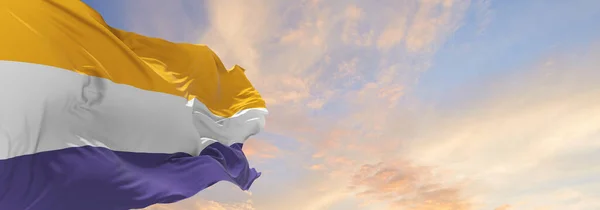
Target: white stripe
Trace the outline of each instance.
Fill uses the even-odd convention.
[[[229,145],[235,143],[242,143],[250,136],[259,132],[264,126],[267,109],[252,109],[244,110],[230,118],[222,118],[213,114],[201,103],[195,99],[187,103],[183,98],[167,94],[143,90],[127,85],[117,84],[109,80],[80,74],[59,68],[35,64],[6,61],[0,61],[0,160],[40,152],[87,145],[109,148],[116,151],[159,153],[167,153],[184,152],[196,156],[208,145],[216,141]]]

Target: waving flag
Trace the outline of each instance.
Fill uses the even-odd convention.
[[[174,43],[112,28],[106,24],[98,13],[78,0],[16,0],[0,2],[0,141],[0,209],[13,210],[31,209],[72,210],[102,210],[142,208],[157,203],[170,203],[189,197],[219,181],[230,181],[245,191],[260,174],[250,167],[241,149],[243,141],[263,128],[267,112],[264,101],[245,76],[243,68],[236,66],[230,70],[225,69],[221,61],[207,46]]]

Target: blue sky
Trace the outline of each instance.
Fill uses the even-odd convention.
[[[490,8],[493,12],[493,20],[480,33],[481,21],[477,21],[477,11],[470,11],[464,24],[436,55],[434,67],[424,74],[418,86],[429,92],[421,93],[436,95],[448,88],[454,88],[489,75],[502,75],[517,70],[519,66],[527,65],[548,54],[561,50],[569,51],[574,49],[581,48],[596,40],[600,35],[600,28],[591,26],[600,18],[598,11],[594,9],[591,1],[574,1],[570,2],[558,1],[491,1]],[[569,11],[568,15],[563,14],[564,10]]]
[[[388,0],[379,1],[305,0],[284,1],[270,0],[246,1],[83,0],[99,11],[111,26],[173,41],[207,44],[217,52],[227,66],[239,64],[266,100],[270,113],[265,132],[248,141],[245,149],[253,165],[264,173],[249,192],[242,192],[227,183],[220,183],[190,199],[173,204],[152,206],[148,209],[494,209],[600,209],[600,173],[600,146],[597,142],[600,132],[600,70],[600,27],[600,2],[591,0],[528,0],[516,1],[482,0]]]

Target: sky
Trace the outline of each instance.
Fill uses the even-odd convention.
[[[243,148],[251,163],[263,174],[246,193],[227,182],[219,183],[193,197],[176,203],[151,206],[148,210],[188,209],[291,210],[488,210],[600,210],[600,55],[600,1],[590,0],[283,0],[83,0],[101,13],[109,24],[115,27],[176,42],[206,44],[216,52],[227,66],[239,64],[266,101],[270,112],[264,132],[249,139]]]

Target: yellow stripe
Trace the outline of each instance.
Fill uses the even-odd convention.
[[[99,14],[87,5],[78,0],[11,0],[9,1],[0,1],[0,26],[3,30],[0,34],[0,60],[19,61],[53,66],[92,76],[109,79],[116,83],[126,84],[142,89],[176,95],[188,99],[197,98],[209,108],[215,115],[229,117],[244,109],[253,108],[265,108],[265,102],[245,76],[244,69],[236,65],[233,69],[227,70],[214,52],[206,46],[170,42],[160,39],[148,37],[109,27]]]

